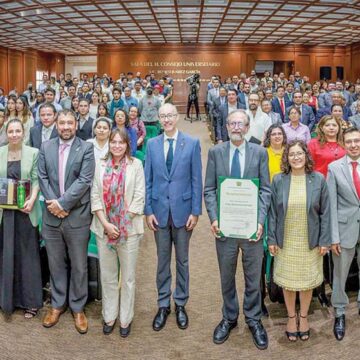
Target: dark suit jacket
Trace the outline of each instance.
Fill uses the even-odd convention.
[[[32,127],[30,130],[30,146],[35,148],[39,149],[41,148],[42,140],[42,129],[43,125],[41,123],[40,125]],[[56,128],[54,125],[54,127],[51,134],[50,139],[56,138],[58,137],[58,133]]]
[[[226,141],[230,138],[228,138],[228,134],[226,126],[226,121],[228,114],[228,102],[227,102],[219,107],[218,116],[216,120],[216,140],[221,140]],[[238,101],[237,104],[237,109],[246,109],[245,105]]]
[[[330,205],[329,193],[326,181],[322,174],[313,171],[311,174],[306,175],[306,197],[307,211],[308,233],[309,248],[312,249],[318,246],[331,246]],[[272,190],[270,212],[269,210],[268,245],[277,245],[281,248],[283,247],[285,222],[287,210],[291,179],[291,175],[282,173],[275,176],[273,180],[271,190]]]
[[[239,92],[238,95],[238,100],[244,107],[244,109],[246,109],[246,105],[245,94],[243,92]]]
[[[92,143],[84,141],[76,137],[71,147],[66,166],[65,177],[65,192],[62,196],[60,195],[59,180],[58,155],[59,149],[59,138],[52,139],[42,144],[39,155],[38,168],[39,186],[45,200],[57,199],[61,207],[70,214],[68,216],[70,226],[74,228],[90,225],[91,221],[90,194],[90,187],[94,176],[95,166],[94,152]],[[43,214],[43,221],[48,225],[56,227],[60,226],[62,220],[51,214],[45,206]]]
[[[86,95],[83,94],[79,95],[79,100],[83,99],[87,99],[90,103],[92,95],[91,93],[87,93]]]
[[[282,111],[281,108],[279,99],[276,96],[272,101],[272,111],[273,111],[279,114],[281,117],[282,122],[285,122],[285,116]],[[288,97],[284,97],[285,112],[286,112],[286,108],[291,106],[293,103],[290,101],[289,101]]]
[[[77,131],[75,135],[85,141],[89,139],[93,138],[93,123],[94,119],[90,117],[88,119],[83,126],[81,130],[80,127],[80,122],[79,120],[78,127]]]
[[[217,194],[219,187],[219,176],[230,176],[230,158],[230,142],[228,141],[211,147],[208,154],[208,160],[205,179],[204,196],[205,204],[211,224],[214,220],[218,220],[218,201]],[[259,197],[259,205],[258,222],[264,224],[270,203],[271,194],[268,165],[268,157],[266,149],[261,146],[251,143],[246,142],[245,155],[245,166],[243,176],[244,179],[258,178],[260,180]]]
[[[315,116],[313,111],[311,107],[305,104],[302,104],[301,107],[301,113],[300,122],[303,124],[308,126],[311,133],[315,125]],[[285,122],[289,122],[289,111],[291,107],[291,106],[286,109],[286,117]]]

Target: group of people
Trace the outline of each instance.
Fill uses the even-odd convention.
[[[317,136],[310,140],[308,123],[306,138],[299,136],[295,128],[290,133],[280,121],[272,122],[269,116],[258,110],[259,94],[251,93],[248,99],[249,110],[237,107],[239,95],[235,89],[228,89],[226,102],[215,114],[221,114],[218,144],[209,149],[203,188],[200,141],[177,129],[179,117],[176,107],[169,103],[162,104],[155,112],[164,133],[147,141],[145,166],[134,156],[140,137],[134,141],[126,123],[131,115],[139,123],[137,107],[131,106],[128,113],[118,107],[118,99],[106,109],[114,114],[112,118],[100,113],[89,127],[88,101],[83,99],[79,101],[78,113],[71,109],[56,109],[53,102],[46,101],[37,109],[41,125],[30,126],[28,145],[25,116],[15,107],[10,114],[8,99],[2,124],[4,142],[0,148],[0,158],[5,160],[0,168],[0,177],[17,180],[30,179],[32,188],[23,208],[16,210],[1,209],[0,244],[0,308],[9,315],[16,307],[24,309],[26,319],[34,317],[42,306],[42,292],[38,225],[42,218],[41,236],[45,243],[50,271],[51,305],[42,321],[43,326],[51,327],[57,324],[63,312],[69,307],[73,313],[76,330],[82,334],[87,332],[88,324],[84,309],[88,295],[87,272],[87,248],[90,230],[96,235],[101,274],[103,330],[104,335],[112,333],[119,317],[121,337],[128,337],[134,316],[136,265],[140,243],[144,233],[143,214],[150,230],[154,232],[157,251],[157,269],[156,278],[158,310],[153,321],[153,330],[158,331],[164,328],[171,310],[171,296],[174,300],[177,326],[184,330],[190,325],[186,307],[189,296],[189,242],[202,210],[203,195],[216,245],[223,301],[222,318],[213,333],[213,343],[220,344],[227,340],[232,329],[236,327],[240,310],[235,279],[238,256],[241,248],[245,287],[243,312],[257,349],[268,348],[268,337],[262,322],[262,295],[261,287],[264,227],[267,221],[268,249],[274,257],[274,282],[283,289],[288,318],[285,334],[290,341],[310,339],[310,326],[307,318],[313,290],[323,283],[322,258],[331,249],[333,254],[334,272],[333,290],[331,300],[335,310],[334,334],[339,341],[345,336],[345,309],[348,302],[345,285],[352,259],[358,248],[360,225],[360,130],[355,126],[343,129],[342,119],[332,114],[325,114],[315,125]],[[259,180],[258,226],[255,239],[241,239],[223,236],[219,227],[218,191],[220,176]],[[295,105],[282,115],[290,117],[290,124],[300,126],[300,115],[306,114]],[[171,257],[173,244],[175,249],[176,267],[175,289],[172,293]],[[296,311],[296,295],[299,291],[300,309]],[[43,211],[40,206],[39,193],[44,201]]]
[[[229,109],[245,109],[255,125],[247,134],[247,138],[250,142],[261,143],[265,132],[271,124],[278,123],[283,125],[290,141],[296,138],[308,143],[317,124],[324,115],[332,115],[341,121],[342,129],[352,126],[360,126],[360,79],[354,84],[340,81],[332,82],[325,81],[310,83],[307,76],[300,77],[300,71],[286,78],[284,73],[276,74],[272,77],[267,70],[262,78],[258,77],[253,69],[249,77],[244,73],[226,79],[225,83],[221,84],[221,77],[214,75],[208,85],[206,104],[209,118],[211,122],[214,142],[220,142],[228,140],[226,129],[226,117]]]

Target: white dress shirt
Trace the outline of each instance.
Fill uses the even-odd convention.
[[[48,141],[50,138],[53,130],[55,126],[55,123],[50,126],[51,127],[46,128],[45,126],[42,126],[42,142]]]
[[[168,139],[174,139],[173,144],[173,152],[175,155],[175,150],[177,142],[178,134],[178,130],[176,130],[176,132],[174,136],[172,137],[167,136],[164,131],[164,152],[165,160],[166,160],[170,145]]]
[[[346,155],[348,167],[351,175],[351,178],[353,178],[353,168],[351,163],[356,160],[352,160],[348,155]],[[360,157],[359,159],[355,161],[358,163],[357,170],[359,177],[360,175]]]
[[[265,133],[272,123],[271,118],[259,108],[258,108],[256,113],[254,117],[253,113],[249,110],[246,110],[246,113],[249,115],[250,119],[250,127],[248,132],[245,136],[245,139],[249,141],[252,136],[262,142],[264,138]]]
[[[246,145],[245,141],[238,147],[236,147],[230,140],[229,164],[229,175],[231,172],[231,167],[234,154],[236,149],[240,150],[239,151],[239,159],[240,167],[241,177],[243,177],[245,165],[245,150],[246,148],[245,143]]]

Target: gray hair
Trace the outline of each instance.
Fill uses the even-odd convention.
[[[235,116],[235,115],[239,114],[246,117],[247,123],[246,125],[249,125],[250,123],[250,118],[248,114],[247,114],[245,110],[241,109],[237,109],[229,113],[226,121],[228,125],[229,122],[231,117]]]

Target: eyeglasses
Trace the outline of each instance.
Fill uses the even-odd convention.
[[[296,158],[300,158],[304,156],[305,154],[305,152],[298,152],[296,153],[289,153],[288,157],[292,159]]]
[[[241,122],[229,122],[229,126],[232,128],[244,128],[248,125]]]
[[[160,120],[165,120],[167,118],[169,120],[175,119],[177,116],[177,114],[170,113],[168,114],[160,114],[159,116]]]

